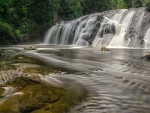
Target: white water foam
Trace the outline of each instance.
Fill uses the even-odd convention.
[[[111,41],[109,45],[110,46],[116,46],[121,47],[125,47],[125,38],[124,40],[126,32],[126,31],[130,24],[135,12],[133,11],[132,11],[128,13],[121,23],[121,29],[119,35],[115,35]]]
[[[144,37],[145,47],[146,48],[150,48],[150,26],[146,33]]]

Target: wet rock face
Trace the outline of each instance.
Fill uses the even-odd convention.
[[[100,28],[101,24],[101,22],[104,18],[103,15],[99,15],[101,14],[97,15],[97,21],[93,29],[89,40],[88,41],[90,45],[91,45],[97,33]]]

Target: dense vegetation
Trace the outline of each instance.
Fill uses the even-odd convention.
[[[13,44],[17,43],[25,38],[35,39],[39,39],[43,34],[41,33],[44,31],[50,26],[57,21],[66,20],[70,20],[86,14],[88,14],[96,12],[100,12],[106,10],[116,9],[121,8],[130,8],[135,7],[135,8],[139,7],[146,6],[148,11],[150,11],[150,0],[0,0],[0,44]]]

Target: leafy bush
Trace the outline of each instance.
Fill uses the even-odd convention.
[[[149,11],[150,11],[150,1],[146,3],[146,10]]]
[[[21,31],[19,30],[15,30],[15,34],[18,36],[21,35]]]
[[[12,28],[10,24],[9,26],[9,24],[4,22],[0,22],[0,43],[3,44],[7,44],[11,42],[11,41],[15,36],[13,28]]]
[[[7,0],[0,0],[0,21],[4,21],[9,19],[10,18],[9,5]]]
[[[142,6],[147,7],[147,11],[150,11],[150,0],[0,0],[0,43],[4,42],[6,43],[10,41],[15,37],[19,37],[24,36],[21,34],[24,34],[30,36],[34,34],[39,33],[38,36],[41,32],[40,31],[44,32],[44,31],[40,30],[48,27],[46,26],[50,26],[53,24],[57,21],[64,20],[71,20],[73,19],[81,16],[87,14],[113,9],[123,8],[140,7]]]
[[[30,20],[29,19],[24,17],[24,18],[21,19],[20,24],[20,30],[22,34],[24,34],[29,33],[29,32],[32,28],[32,26],[30,24]]]
[[[58,13],[58,15],[60,15],[62,19],[66,20],[70,20],[78,17],[82,15],[83,9],[82,5],[83,1],[81,0],[60,0],[60,5]]]
[[[133,0],[132,3],[132,7],[139,8],[137,7],[142,7],[142,4],[140,0]]]
[[[32,18],[37,22],[42,25],[48,25],[52,24],[54,16],[57,12],[58,8],[58,0],[40,0],[42,1],[38,0],[35,0],[34,5],[34,7],[32,7],[32,12],[31,10],[30,15],[32,15]]]

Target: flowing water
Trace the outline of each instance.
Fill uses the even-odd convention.
[[[134,49],[130,48],[119,49],[111,48],[110,47],[111,51],[100,51],[100,48],[85,47],[75,46],[58,46],[52,45],[47,46],[37,45],[38,49],[33,51],[27,51],[23,50],[22,46],[9,47],[1,48],[1,52],[0,63],[1,68],[0,75],[0,84],[1,82],[0,91],[0,113],[69,113],[149,113],[150,111],[150,61],[146,59],[141,59],[141,57],[148,53],[149,53],[149,49]]]
[[[57,24],[48,30],[46,34],[45,33],[44,43],[47,44],[51,44],[72,45],[89,46],[97,47],[101,46],[116,47],[124,47],[145,48],[149,48],[149,36],[150,18],[150,13],[145,10],[145,8],[140,8],[134,9],[125,9],[106,11],[101,13],[97,13],[89,15],[84,16],[80,18],[70,21],[57,23]]]
[[[149,48],[150,46],[150,39],[149,41],[150,37],[150,26],[146,33],[144,38],[145,44],[145,48]]]
[[[19,45],[8,47],[0,47],[0,113],[150,113],[150,60],[141,57],[149,54],[150,40],[150,13],[145,10],[145,8],[140,8],[136,9],[124,9],[107,11],[84,16],[75,20],[58,22],[45,33],[44,42],[45,45],[40,44],[36,46],[38,50],[24,50],[25,45]],[[105,46],[109,47],[110,51],[101,51],[101,46]],[[143,49],[136,49],[138,48],[145,48]]]

